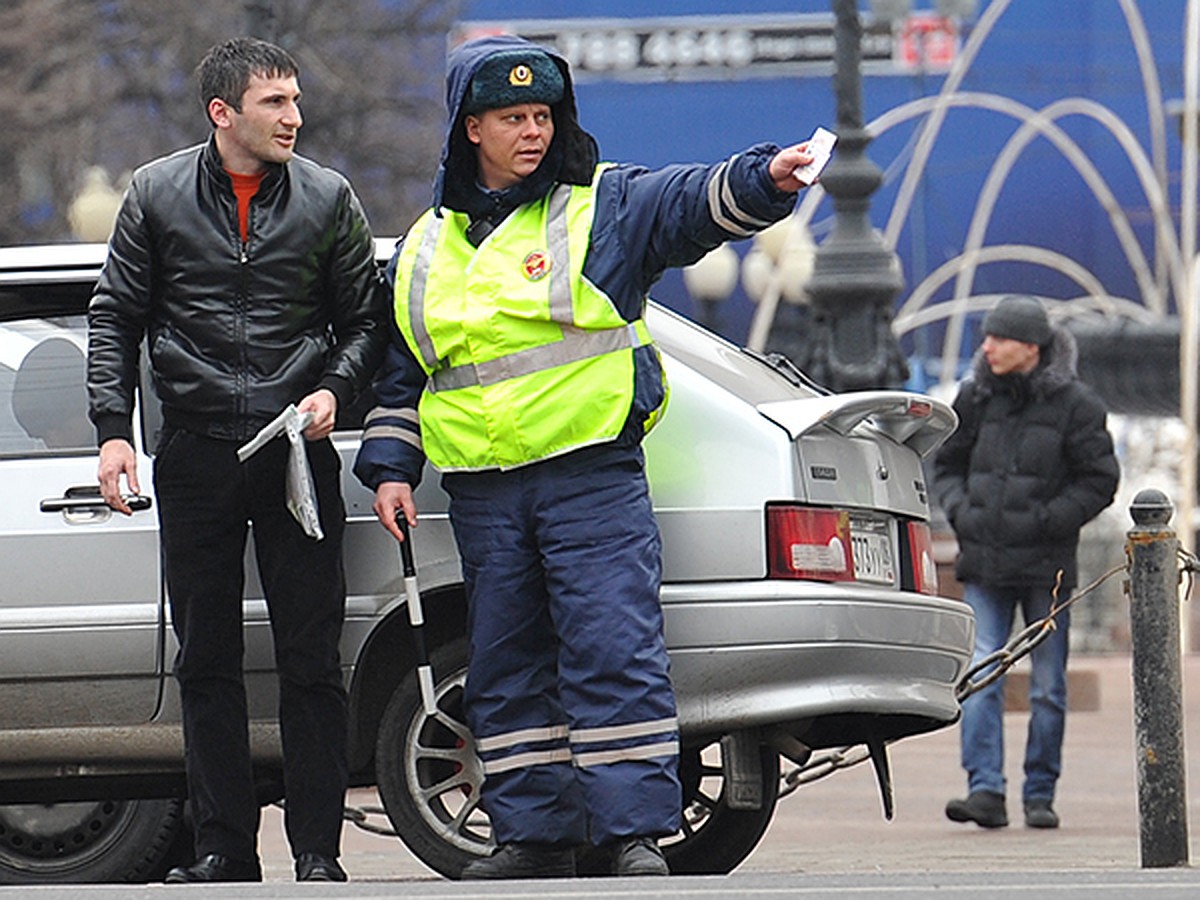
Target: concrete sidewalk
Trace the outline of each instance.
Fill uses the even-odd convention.
[[[1006,715],[1006,765],[1009,782],[1010,827],[991,831],[947,821],[942,810],[948,798],[965,794],[965,776],[958,763],[958,727],[899,742],[891,748],[896,800],[896,818],[885,822],[872,768],[865,763],[803,787],[780,802],[774,820],[761,844],[739,870],[776,873],[937,872],[980,872],[1141,868],[1130,656],[1074,656],[1070,665],[1078,680],[1089,685],[1090,700],[1068,714],[1063,773],[1056,803],[1063,826],[1054,832],[1024,828],[1020,803],[1021,764],[1028,713],[1012,711]],[[346,825],[343,861],[354,880],[437,879],[394,838],[377,837]],[[277,809],[267,810],[261,838],[267,879],[290,880],[292,876]],[[1200,691],[1186,691],[1200,676],[1200,656],[1188,656],[1184,666],[1186,743],[1192,760],[1200,749]],[[1200,764],[1188,768],[1192,855],[1199,860]],[[355,791],[349,801],[355,805],[378,804],[373,792]]]

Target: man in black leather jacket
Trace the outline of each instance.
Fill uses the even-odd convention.
[[[140,491],[131,424],[139,349],[144,336],[165,423],[156,451],[154,477],[172,618],[180,649],[174,664],[181,697],[186,766],[198,862],[171,870],[167,882],[261,880],[256,842],[260,816],[249,749],[241,611],[247,522],[253,523],[258,568],[269,607],[279,679],[287,829],[299,880],[346,880],[338,861],[346,771],[347,708],[338,649],[346,599],[341,549],[344,520],[339,458],[329,439],[337,414],[367,382],[383,353],[387,294],[375,263],[373,239],[358,199],[343,176],[292,154],[301,118],[297,65],[284,50],[262,41],[236,38],[211,49],[198,69],[202,98],[214,132],[208,142],[149,163],[135,173],[116,222],[108,257],[89,308],[88,382],[90,411],[100,445],[99,477],[102,494],[114,510],[131,512],[120,482],[134,495]],[[242,464],[236,449],[290,404],[313,417],[304,432],[323,539],[310,538],[285,505],[288,441],[276,439]]]

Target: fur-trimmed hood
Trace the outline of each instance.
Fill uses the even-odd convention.
[[[567,61],[553,51],[512,35],[492,35],[463,43],[451,51],[447,60],[446,103],[448,114],[443,153],[435,181],[433,202],[435,209],[444,207],[474,215],[485,212],[493,202],[478,187],[477,151],[465,135],[463,104],[471,80],[489,56],[502,51],[538,49],[546,53],[559,69],[565,82],[562,100],[552,106],[555,133],[548,152],[538,169],[514,189],[520,193],[519,202],[525,202],[548,192],[555,182],[586,185],[591,182],[598,159],[598,147],[594,138],[579,125],[572,77]]]
[[[1053,327],[1051,343],[1041,349],[1039,365],[1029,374],[993,375],[980,347],[973,356],[972,377],[976,385],[974,397],[981,402],[1000,392],[1007,390],[1028,395],[1032,398],[1043,399],[1053,394],[1072,381],[1077,380],[1078,349],[1074,336],[1065,328]]]

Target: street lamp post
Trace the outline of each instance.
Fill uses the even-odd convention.
[[[868,217],[870,197],[882,182],[881,170],[863,153],[871,138],[864,128],[861,107],[861,24],[855,0],[832,0],[835,22],[835,90],[838,143],[836,153],[820,179],[835,208],[835,220],[831,236],[818,248],[808,290],[813,306],[812,332],[804,344],[806,358],[797,361],[815,380],[836,391],[900,386],[908,378],[908,368],[891,328],[893,300],[905,286],[897,255],[887,247]]]
[[[68,208],[68,220],[73,234],[77,239],[87,242],[105,242],[109,239],[123,194],[111,184],[106,169],[94,165],[86,171],[83,185]]]

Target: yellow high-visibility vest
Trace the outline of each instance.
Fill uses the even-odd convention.
[[[428,460],[444,472],[512,468],[616,438],[627,420],[634,394],[634,349],[652,342],[645,320],[624,321],[607,295],[582,277],[594,212],[595,178],[590,186],[559,185],[548,196],[517,208],[476,248],[466,239],[467,215],[445,209],[441,218],[429,209],[407,235],[398,262],[394,294],[396,323],[419,362],[430,376],[419,404],[422,441]],[[661,413],[662,405],[644,423],[648,431]]]

